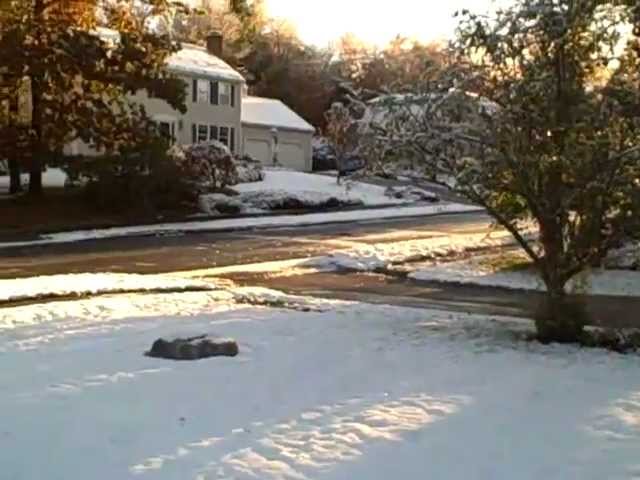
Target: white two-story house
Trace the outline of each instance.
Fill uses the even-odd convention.
[[[183,115],[161,99],[151,98],[144,92],[139,92],[132,100],[143,105],[151,118],[156,121],[162,132],[177,144],[188,144],[216,140],[226,145],[233,153],[249,155],[267,165],[279,165],[301,171],[310,171],[312,167],[312,151],[311,142],[315,129],[298,115],[278,100],[248,96],[244,77],[220,58],[222,47],[222,36],[213,33],[207,40],[207,46],[183,44],[182,49],[167,59],[167,68],[185,81],[187,92],[187,112]],[[78,141],[70,146],[71,154],[89,154],[89,149]]]

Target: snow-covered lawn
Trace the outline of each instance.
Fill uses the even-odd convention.
[[[11,242],[0,243],[0,248],[5,248],[66,243],[79,241],[132,236],[156,235],[195,232],[204,232],[247,229],[301,226],[358,221],[372,221],[396,218],[416,217],[452,213],[478,212],[483,210],[475,206],[450,203],[445,203],[436,205],[402,206],[387,208],[295,215],[282,215],[248,218],[237,218],[135,226],[88,230],[83,230],[43,235],[40,240]]]
[[[326,302],[322,312],[307,312],[241,306],[216,299],[213,292],[179,294],[105,297],[0,310],[0,325],[13,325],[0,333],[1,477],[14,480],[90,478],[94,480],[135,479],[183,480],[246,479],[274,480],[501,479],[631,479],[640,475],[640,359],[596,350],[532,345],[518,339],[528,325],[514,319],[471,316],[402,308]],[[240,345],[240,357],[192,362],[169,362],[142,356],[157,337],[201,333],[236,338]]]
[[[46,297],[80,296],[131,291],[170,291],[193,290],[210,290],[215,288],[214,283],[172,277],[167,275],[143,275],[108,273],[100,273],[96,274],[72,274],[0,280],[0,303],[11,301],[21,301]]]
[[[478,256],[458,261],[443,263],[430,263],[412,266],[413,271],[408,276],[416,280],[444,282],[462,284],[467,284],[523,290],[545,291],[545,287],[542,281],[532,268],[496,268],[496,260],[500,257],[492,254],[488,256]],[[588,293],[596,295],[640,296],[640,272],[619,270],[595,269],[587,273],[577,276],[568,285],[568,291],[576,293]]]
[[[200,196],[200,207],[207,213],[212,215],[231,212],[256,213],[278,210],[288,210],[322,208],[335,208],[343,206],[382,206],[408,204],[422,200],[437,201],[437,195],[417,188],[391,189],[365,182],[346,179],[339,186],[335,178],[324,174],[313,174],[274,168],[266,168],[264,181],[243,183],[233,187],[239,194],[238,196],[228,196],[220,193]]]
[[[317,202],[322,198],[326,199],[335,198],[345,202],[360,202],[367,206],[373,206],[410,203],[416,199],[397,199],[385,195],[386,188],[365,182],[345,180],[342,185],[338,185],[335,178],[327,175],[305,173],[282,169],[266,169],[264,181],[237,185],[234,189],[241,193],[253,193],[257,192],[268,193],[278,193],[284,196],[293,195],[302,199],[308,198],[310,202]]]
[[[53,168],[49,168],[43,172],[42,180],[44,187],[55,188],[63,188],[67,179],[67,175],[61,169]],[[9,189],[10,181],[9,176],[4,176],[0,175],[0,191]],[[22,174],[21,179],[23,184],[28,184],[29,178],[29,174]]]

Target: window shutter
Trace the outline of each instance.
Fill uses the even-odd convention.
[[[214,105],[218,105],[219,103],[219,86],[218,82],[212,81],[210,83],[210,103]]]
[[[198,99],[198,88],[197,79],[193,79],[192,84],[192,99],[194,103],[196,103]]]
[[[196,144],[197,142],[197,126],[194,122],[194,124],[192,124],[192,144]]]
[[[218,140],[218,127],[213,125],[210,125],[210,140]]]
[[[233,83],[231,86],[231,95],[230,104],[233,109],[235,107],[235,103],[236,87]]]
[[[235,128],[230,128],[229,148],[232,153],[235,153]]]

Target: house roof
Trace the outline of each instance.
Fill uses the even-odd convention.
[[[247,96],[242,98],[242,123],[250,125],[277,128],[285,130],[290,130],[313,133],[315,132],[315,128],[287,106],[279,100],[267,98],[250,96]]]
[[[187,44],[183,43],[181,50],[171,55],[167,60],[167,65],[170,70],[176,73],[193,74],[216,78],[217,79],[238,82],[244,82],[244,78],[240,74],[224,61],[208,52],[206,48],[191,44]]]
[[[182,43],[181,50],[171,55],[166,61],[168,69],[175,73],[180,73],[190,75],[196,75],[214,78],[220,80],[226,80],[234,82],[245,82],[244,77],[221,59],[216,56],[211,54],[203,47],[194,44]],[[120,34],[118,31],[102,27],[97,27],[95,33],[106,42],[116,43],[120,41]]]

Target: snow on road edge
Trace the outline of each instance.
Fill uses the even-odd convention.
[[[514,290],[537,291],[545,291],[545,286],[535,271],[527,269],[515,270],[495,270],[482,264],[483,260],[492,257],[482,256],[448,263],[417,266],[409,275],[409,278],[420,281],[433,281],[437,282],[495,287]],[[596,295],[627,296],[640,296],[640,272],[617,270],[604,270],[596,269],[576,277],[569,283],[567,288],[568,292]]]
[[[322,270],[336,270],[373,271],[404,263],[449,257],[483,249],[503,247],[514,243],[513,237],[507,232],[496,232],[473,234],[453,234],[431,238],[388,243],[369,244],[354,248],[338,251],[326,256],[310,260],[306,265]]]
[[[0,303],[15,302],[45,298],[71,296],[83,296],[123,292],[167,291],[208,290],[216,290],[215,282],[208,282],[175,277],[168,275],[150,275],[103,273],[82,274],[68,274],[0,280]]]
[[[0,243],[0,248],[12,248],[65,243],[132,236],[143,236],[176,233],[201,232],[206,232],[274,227],[283,227],[306,226],[322,224],[425,216],[443,214],[481,212],[482,208],[474,206],[452,203],[439,205],[358,210],[338,212],[275,216],[186,222],[111,228],[105,229],[83,230],[43,235],[40,240],[28,241],[6,242]]]

